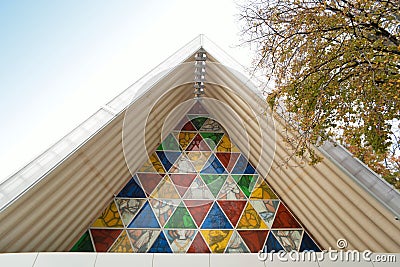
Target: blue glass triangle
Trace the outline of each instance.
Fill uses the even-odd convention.
[[[255,169],[254,168],[243,155],[240,155],[240,156],[235,165],[231,173],[234,174],[252,174],[256,173]]]
[[[138,198],[146,198],[146,196],[142,188],[138,184],[137,182],[138,180],[137,176],[134,176],[125,186],[119,193],[117,196],[118,197]]]
[[[275,237],[271,231],[270,230],[269,236],[268,236],[266,244],[264,248],[264,252],[265,252],[269,253],[273,251],[273,252],[284,251],[284,249],[277,239]]]
[[[216,158],[214,154],[212,154],[205,165],[204,166],[200,173],[205,174],[222,174],[226,173],[226,171],[224,167],[220,162],[217,157]]]
[[[175,162],[179,156],[180,156],[181,152],[175,151],[156,151],[157,155],[158,156],[166,171],[168,171]]]
[[[300,247],[300,252],[307,251],[321,252],[321,251],[317,245],[315,243],[309,236],[306,232],[304,232],[302,241]]]
[[[172,253],[172,251],[163,232],[161,232],[159,236],[157,238],[148,252],[151,253]]]
[[[160,228],[160,227],[154,214],[148,202],[147,201],[143,207],[132,221],[127,228]]]
[[[205,229],[232,229],[232,226],[229,221],[226,217],[217,203],[215,202],[203,223],[202,227],[200,228]]]

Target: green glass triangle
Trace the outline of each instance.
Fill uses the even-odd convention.
[[[194,229],[197,227],[196,226],[186,207],[184,206],[182,202],[181,202],[179,206],[178,206],[173,214],[170,218],[165,226],[165,228],[172,228],[176,229],[176,228],[180,229],[185,228],[190,229]]]
[[[177,141],[174,136],[170,133],[158,147],[157,150],[161,151],[164,150],[176,151],[180,151],[180,147]]]
[[[72,252],[94,252],[94,249],[90,238],[89,231],[86,231],[70,250]]]
[[[196,128],[198,130],[202,127],[204,123],[208,118],[206,117],[200,117],[196,115],[188,115],[188,116],[190,119],[192,123]]]
[[[242,190],[244,194],[248,197],[249,197],[255,184],[257,181],[258,175],[242,175],[238,182],[237,183]],[[235,182],[236,180],[234,176]]]
[[[209,146],[213,151],[214,149],[217,145],[223,136],[225,134],[221,133],[203,132],[199,134],[203,137],[203,139]]]
[[[229,175],[219,175],[205,174],[201,174],[201,177],[210,190],[214,196],[215,197],[217,197],[219,192],[221,188],[225,182],[228,176]]]

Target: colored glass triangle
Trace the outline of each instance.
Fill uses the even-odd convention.
[[[268,230],[242,230],[237,232],[239,233],[239,234],[242,238],[246,244],[250,251],[250,252],[255,253],[259,252],[264,246],[265,241],[268,234]]]
[[[284,251],[284,248],[282,246],[273,234],[271,231],[268,236],[264,250],[264,252],[271,253],[269,252],[273,252]]]
[[[248,197],[249,197],[251,193],[253,188],[257,181],[258,175],[241,175],[237,182],[238,185],[241,189],[244,194]],[[232,176],[236,182],[235,176],[233,174]]]
[[[109,250],[109,252],[126,253],[132,253],[133,251],[129,238],[127,235],[126,231],[123,231],[115,242]]]
[[[301,252],[308,251],[321,252],[320,248],[316,245],[316,244],[305,231],[303,234],[303,236],[299,251]]]
[[[168,175],[166,175],[163,180],[163,182],[162,180],[156,189],[155,189],[151,195],[151,197],[159,199],[178,199],[181,197],[180,196],[176,190]]]
[[[185,253],[188,249],[192,243],[192,242],[197,231],[195,230],[178,230],[174,229],[176,230],[165,230],[164,232],[170,245],[170,247],[174,253]]]
[[[206,142],[211,149],[212,150],[214,150],[217,146],[217,145],[223,136],[224,135],[223,133],[205,132],[201,132],[200,134],[205,142]]]
[[[189,111],[188,114],[208,114],[207,110],[206,110],[202,104],[199,103],[201,102],[196,101]]]
[[[187,249],[187,253],[210,253],[210,250],[204,240],[200,232],[198,232],[188,250]]]
[[[189,229],[193,229],[197,228],[189,212],[182,202],[176,209],[175,211],[170,218],[165,226],[165,228],[171,228],[180,229],[184,228]]]
[[[240,153],[222,152],[217,152],[216,155],[217,157],[223,165],[228,171],[229,172],[231,172],[236,162],[240,155]]]
[[[254,168],[249,162],[243,155],[240,155],[234,167],[231,172],[233,174],[255,174],[256,172]]]
[[[213,202],[209,200],[184,200],[184,202],[192,217],[198,226],[200,226],[209,210]]]
[[[125,226],[129,224],[134,216],[135,216],[142,207],[146,201],[145,199],[123,199],[117,198],[119,199],[115,199],[116,204],[121,215],[122,220]]]
[[[180,195],[181,196],[183,196],[192,183],[195,178],[196,178],[196,174],[192,173],[190,174],[170,174],[170,177],[175,186],[175,187]]]
[[[202,151],[204,152],[196,151],[192,151],[187,153],[189,159],[192,163],[196,171],[199,172],[201,171],[211,155],[211,152]]]
[[[96,252],[107,252],[108,250],[112,245],[118,237],[122,231],[121,229],[91,229],[90,231],[92,236]]]
[[[301,228],[300,224],[297,221],[293,216],[287,209],[285,205],[281,202],[275,216],[274,223],[273,221],[272,227],[273,229],[282,228]]]
[[[213,253],[222,253],[224,252],[233,233],[233,230],[201,230],[201,233],[204,239]]]
[[[137,176],[145,192],[146,192],[149,196],[161,181],[163,177],[164,176],[156,173],[138,173]]]
[[[197,177],[192,183],[191,185],[185,194],[183,198],[186,199],[214,199],[214,198],[211,192],[207,186],[204,183],[200,177]]]
[[[210,151],[210,149],[206,142],[203,139],[200,134],[197,134],[192,140],[189,145],[184,149],[187,151]]]
[[[217,146],[216,151],[221,152],[240,152],[238,148],[231,142],[230,138],[226,135],[224,135],[221,139],[218,145]]]
[[[163,232],[161,232],[159,236],[157,238],[148,252],[151,253],[172,253],[172,251],[165,236]]]
[[[146,202],[144,206],[139,212],[129,225],[128,228],[158,228],[160,227],[158,223],[154,213],[151,208],[148,202]]]
[[[74,245],[71,249],[70,252],[94,252],[94,250],[90,236],[89,231],[86,231]]]
[[[254,187],[253,191],[250,197],[250,199],[277,199],[277,197],[275,194],[268,185],[265,180],[261,177],[259,177],[258,181]]]
[[[123,224],[116,205],[113,200],[109,205],[103,212],[96,220],[92,225],[92,227],[101,227],[118,228],[123,227]]]
[[[194,125],[197,130],[201,130],[200,129],[204,123],[208,118],[206,117],[195,115],[188,115],[188,116],[190,119],[193,125]]]
[[[248,253],[250,252],[240,235],[235,231],[232,236],[225,250],[225,253]]]
[[[253,207],[249,202],[248,202],[238,223],[237,228],[238,229],[267,229],[267,226]]]
[[[151,247],[156,239],[159,235],[160,231],[159,229],[155,230],[151,229],[128,229],[127,231],[132,245],[132,249],[134,253],[144,253],[148,251]]]
[[[278,200],[252,200],[250,201],[254,208],[267,225],[271,228],[272,226],[273,220],[277,210],[280,201]]]
[[[159,160],[155,152],[154,154],[150,155],[148,161],[145,162],[139,170],[139,172],[143,172],[158,173],[165,173],[163,166]]]
[[[203,223],[201,229],[232,229],[232,226],[227,218],[217,203],[215,202]]]
[[[179,144],[184,151],[190,143],[193,139],[197,134],[198,133],[192,132],[185,132],[181,131],[183,132],[179,132],[178,136],[178,140]]]
[[[125,186],[119,193],[117,196],[117,197],[136,198],[145,198],[146,196],[143,190],[139,184],[138,183],[139,181],[136,175],[125,185]]]
[[[246,199],[246,197],[244,194],[233,179],[229,176],[226,181],[224,185],[222,187],[218,196],[218,199],[233,200],[242,199]]]
[[[176,139],[173,134],[170,133],[158,147],[157,150],[162,151],[180,151],[180,147],[177,140]]]
[[[229,175],[221,175],[205,174],[201,174],[201,177],[210,190],[214,196],[215,197],[217,197],[219,192],[221,188],[225,182],[228,176]]]
[[[187,121],[181,129],[183,131],[196,131],[196,130],[195,126],[190,122],[192,121]]]
[[[193,165],[186,155],[185,153],[182,153],[180,157],[171,168],[169,172],[172,173],[196,173],[196,171]]]
[[[208,118],[204,123],[200,129],[201,132],[222,132],[223,130],[222,126],[216,121],[210,118]]]
[[[218,203],[234,227],[235,227],[239,219],[246,204],[246,201],[230,200],[218,200]]]
[[[181,154],[181,152],[177,151],[156,151],[156,153],[159,158],[159,159],[163,165],[164,169],[167,171],[168,171],[178,158]]]
[[[286,252],[297,251],[298,251],[303,231],[304,230],[272,230],[272,232],[276,238],[285,250]]]
[[[213,154],[206,163],[200,173],[205,174],[225,174],[227,173],[224,167],[219,161],[217,157]]]
[[[164,226],[179,204],[181,200],[177,199],[162,200],[154,199],[150,199],[149,201],[154,213],[158,219],[159,222],[161,226]]]

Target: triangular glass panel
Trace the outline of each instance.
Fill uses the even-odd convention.
[[[258,175],[240,175],[237,181],[235,178],[236,175],[232,175],[232,176],[239,186],[244,194],[248,197],[250,197],[251,191],[252,193],[253,188],[257,181],[258,177]]]
[[[186,116],[181,119],[181,120],[174,128],[175,131],[181,131],[181,130],[185,125],[188,121],[187,117]]]
[[[137,176],[145,191],[149,196],[161,181],[163,177],[164,176],[156,173],[137,173]]]
[[[156,151],[157,155],[158,156],[166,171],[169,171],[171,167],[175,162],[181,154],[181,152],[173,151]]]
[[[183,131],[196,131],[196,129],[194,125],[193,125],[191,121],[187,121],[184,125],[180,130]]]
[[[190,144],[184,149],[187,151],[210,151],[210,149],[206,142],[203,139],[200,134],[197,134],[192,140]]]
[[[217,157],[223,165],[228,171],[229,172],[231,172],[238,158],[241,154],[240,153],[222,152],[217,152],[216,155]]]
[[[189,212],[182,202],[176,209],[175,211],[170,218],[165,226],[165,228],[186,229],[193,229],[197,228]]]
[[[210,157],[211,156],[211,152],[204,152],[206,151],[201,152],[197,151],[187,152],[188,157],[192,163],[196,171],[199,172],[203,169],[204,166]]]
[[[236,162],[236,163],[232,171],[230,172],[233,174],[255,174],[256,172],[254,168],[249,162],[243,155],[240,155],[240,156]]]
[[[266,182],[262,177],[259,177],[258,181],[254,187],[253,191],[250,197],[250,199],[265,199],[263,200],[270,199],[278,199],[274,192],[271,189]]]
[[[136,175],[125,185],[125,186],[119,193],[117,196],[117,197],[136,198],[145,198],[146,196],[141,187],[138,183],[139,181]]]
[[[233,233],[233,230],[201,230],[201,233],[204,239],[208,245],[212,253],[222,253],[224,252]]]
[[[172,253],[172,251],[165,236],[163,232],[162,231],[155,241],[153,245],[148,252],[151,253]]]
[[[178,140],[179,144],[184,151],[186,149],[193,139],[197,134],[196,132],[179,132],[178,136]]]
[[[267,225],[265,223],[258,214],[250,203],[248,202],[238,223],[237,228],[238,229],[267,229]]]
[[[233,228],[226,216],[222,211],[218,204],[215,202],[203,223],[201,229],[231,229]]]
[[[299,250],[300,243],[303,231],[304,230],[272,230],[272,231],[276,238],[283,247],[284,248],[286,252],[297,251]]]
[[[246,197],[231,176],[229,176],[220,191],[219,196],[218,194],[218,199],[233,200],[242,199],[246,199]]]
[[[112,245],[118,237],[122,231],[122,229],[91,229],[90,231],[92,236],[96,252],[107,252],[108,250]]]
[[[235,231],[232,236],[226,248],[225,253],[248,253],[250,252],[246,245],[238,233]]]
[[[225,174],[227,173],[224,167],[219,161],[217,157],[213,154],[206,163],[202,170],[201,171],[202,174]]]
[[[164,226],[177,207],[179,205],[180,201],[179,199],[161,200],[154,199],[150,199],[149,201],[156,216],[161,226]]]
[[[132,253],[133,251],[129,238],[127,235],[126,231],[124,230],[109,250],[109,252],[126,253]]]
[[[166,230],[164,231],[171,248],[174,253],[185,253],[191,245],[197,231],[193,230],[185,230],[179,229],[181,230]]]
[[[194,173],[191,174],[170,174],[170,177],[175,186],[175,187],[182,198],[190,186],[197,175]]]
[[[199,101],[196,101],[189,111],[188,114],[194,114],[192,115],[200,114],[204,114],[202,115],[208,114],[207,110],[204,107]]]
[[[74,245],[71,249],[70,252],[94,252],[94,250],[92,242],[90,236],[89,231],[86,231],[81,237]]]
[[[181,150],[180,146],[177,141],[173,134],[170,133],[158,147],[157,150],[160,151],[179,151]]]
[[[115,201],[119,211],[121,215],[122,220],[125,226],[129,225],[129,224],[133,218],[138,212],[142,207],[146,201],[145,199],[137,199],[123,198],[125,199],[120,198],[116,198]]]
[[[269,253],[273,252],[284,251],[284,249],[277,239],[275,237],[272,232],[270,232],[267,239],[266,244],[264,248],[264,252]]]
[[[182,153],[180,157],[171,168],[169,172],[172,173],[196,173],[196,171],[193,165],[186,155],[185,153]]]
[[[234,227],[235,227],[239,219],[246,204],[246,201],[230,200],[218,200],[218,203]]]
[[[146,202],[144,206],[139,212],[129,225],[128,228],[158,228],[160,227],[158,223],[154,213],[151,208],[148,202]]]
[[[217,146],[217,145],[223,136],[224,135],[223,133],[207,132],[201,132],[200,134],[205,142],[206,142],[211,149],[212,150],[214,150]]]
[[[221,125],[216,121],[210,118],[208,118],[204,123],[201,128],[200,131],[203,132],[223,132],[223,129]]]
[[[200,232],[198,232],[193,241],[191,245],[187,251],[187,253],[210,253],[210,250],[204,240]]]
[[[184,202],[192,217],[196,223],[198,227],[200,226],[213,203],[211,200],[184,200]]]
[[[92,225],[91,227],[96,227],[105,228],[103,227],[112,228],[119,228],[123,227],[123,224],[116,205],[113,200],[109,205],[103,212],[96,220]]]
[[[273,229],[286,228],[302,228],[295,218],[293,216],[290,211],[288,211],[285,205],[281,202],[275,216],[272,226]]]
[[[193,182],[187,191],[183,198],[186,199],[214,199],[214,198],[211,192],[207,186],[204,183],[200,177],[197,177]]]
[[[242,231],[238,231],[239,235],[241,236],[252,253],[256,253],[263,249],[266,238],[268,234],[268,230],[240,230]]]
[[[170,176],[166,175],[155,190],[153,192],[151,195],[152,198],[163,199],[179,199],[180,197],[169,177]]]
[[[278,200],[252,200],[250,201],[254,208],[268,226],[270,229],[272,226],[273,220],[277,210],[280,201]]]
[[[188,115],[188,116],[192,123],[198,131],[199,129],[200,131],[200,129],[204,123],[208,118],[203,116],[195,115]]]
[[[299,251],[301,252],[308,251],[321,252],[320,248],[316,245],[316,244],[305,231],[303,234],[303,236]]]
[[[163,166],[159,160],[155,152],[154,154],[150,155],[148,161],[145,162],[139,170],[139,172],[143,172],[158,173],[165,173]]]
[[[146,229],[128,229],[127,232],[132,244],[132,248],[134,253],[144,253],[148,251],[151,247],[156,239],[159,235],[160,231],[159,229],[154,230]]]
[[[217,146],[216,151],[221,152],[240,152],[238,148],[232,143],[229,137],[225,134],[221,139],[218,145]]]
[[[201,177],[210,190],[214,196],[215,197],[217,197],[222,186],[225,182],[228,176],[229,175],[223,175],[205,174],[201,174]]]

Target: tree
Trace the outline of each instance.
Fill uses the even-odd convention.
[[[297,128],[299,134],[293,139],[288,139],[295,147],[295,155],[308,158],[311,165],[322,160],[313,152],[312,145],[320,145],[328,139],[340,142],[373,169],[390,180],[398,179],[400,167],[399,125],[400,113],[399,109],[400,83],[400,1],[366,0],[253,0],[240,6],[240,19],[243,23],[242,34],[244,41],[256,48],[255,59],[255,67],[259,70],[263,70],[265,75],[274,86],[267,98],[268,103],[283,116],[288,126]]]

